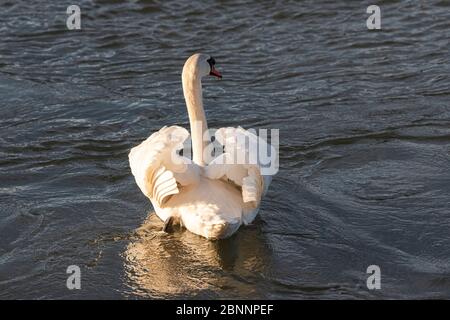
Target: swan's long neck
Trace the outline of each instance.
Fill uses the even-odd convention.
[[[187,107],[190,122],[190,126],[192,141],[193,157],[193,161],[200,166],[205,166],[205,160],[203,155],[203,151],[206,147],[208,140],[204,141],[203,137],[208,128],[207,126],[207,122],[203,106],[201,78],[197,74],[196,70],[192,70],[189,66],[185,66],[182,75],[182,79],[183,91]]]

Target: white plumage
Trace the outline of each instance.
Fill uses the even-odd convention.
[[[132,149],[129,156],[131,170],[140,189],[151,201],[158,216],[164,221],[179,223],[192,232],[210,239],[226,238],[234,233],[241,224],[250,224],[257,214],[261,199],[267,190],[272,176],[263,176],[256,152],[266,142],[252,133],[241,128],[220,128],[215,134],[216,140],[224,147],[224,153],[209,162],[203,156],[204,147],[209,141],[204,142],[201,138],[207,128],[203,107],[201,87],[201,77],[210,74],[221,76],[214,67],[214,60],[206,55],[196,54],[188,59],[183,69],[183,88],[191,125],[193,156],[192,160],[178,154],[184,143],[190,136],[187,130],[178,126],[164,127],[137,146]]]

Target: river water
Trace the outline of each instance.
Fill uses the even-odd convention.
[[[0,11],[0,298],[62,299],[209,298],[258,298],[281,299],[450,298],[450,68],[449,57],[450,1],[380,1],[382,30],[369,31],[366,26],[368,1],[213,1],[209,2],[81,0],[71,1],[81,7],[81,30],[66,29],[67,4],[61,1],[25,0],[1,0]],[[204,79],[205,107],[210,127],[239,126],[246,128],[280,129],[280,170],[274,178],[256,221],[227,240],[211,242],[183,230],[168,234],[161,232],[162,223],[152,212],[152,206],[136,186],[128,165],[128,151],[164,125],[189,126],[179,76],[185,59],[197,51],[213,55],[224,80]],[[66,268],[72,264],[81,268],[81,290],[66,289]],[[369,265],[378,265],[381,272],[381,290],[369,290],[366,285]]]

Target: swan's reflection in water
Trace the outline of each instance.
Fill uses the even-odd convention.
[[[135,237],[128,246],[125,255],[125,268],[132,294],[137,295],[156,298],[169,297],[173,298],[192,297],[206,298],[211,297],[243,297],[254,298],[263,297],[265,290],[258,285],[266,273],[269,264],[270,251],[260,230],[261,221],[257,220],[255,225],[244,227],[231,238],[218,241],[209,241],[184,230],[177,230],[169,234],[162,232],[162,223],[154,214],[150,214],[142,226],[136,230]]]

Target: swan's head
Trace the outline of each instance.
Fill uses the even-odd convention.
[[[223,78],[219,71],[215,67],[215,60],[211,55],[197,53],[191,56],[186,62],[183,69],[183,74],[201,78],[210,75],[214,76],[218,78]]]

